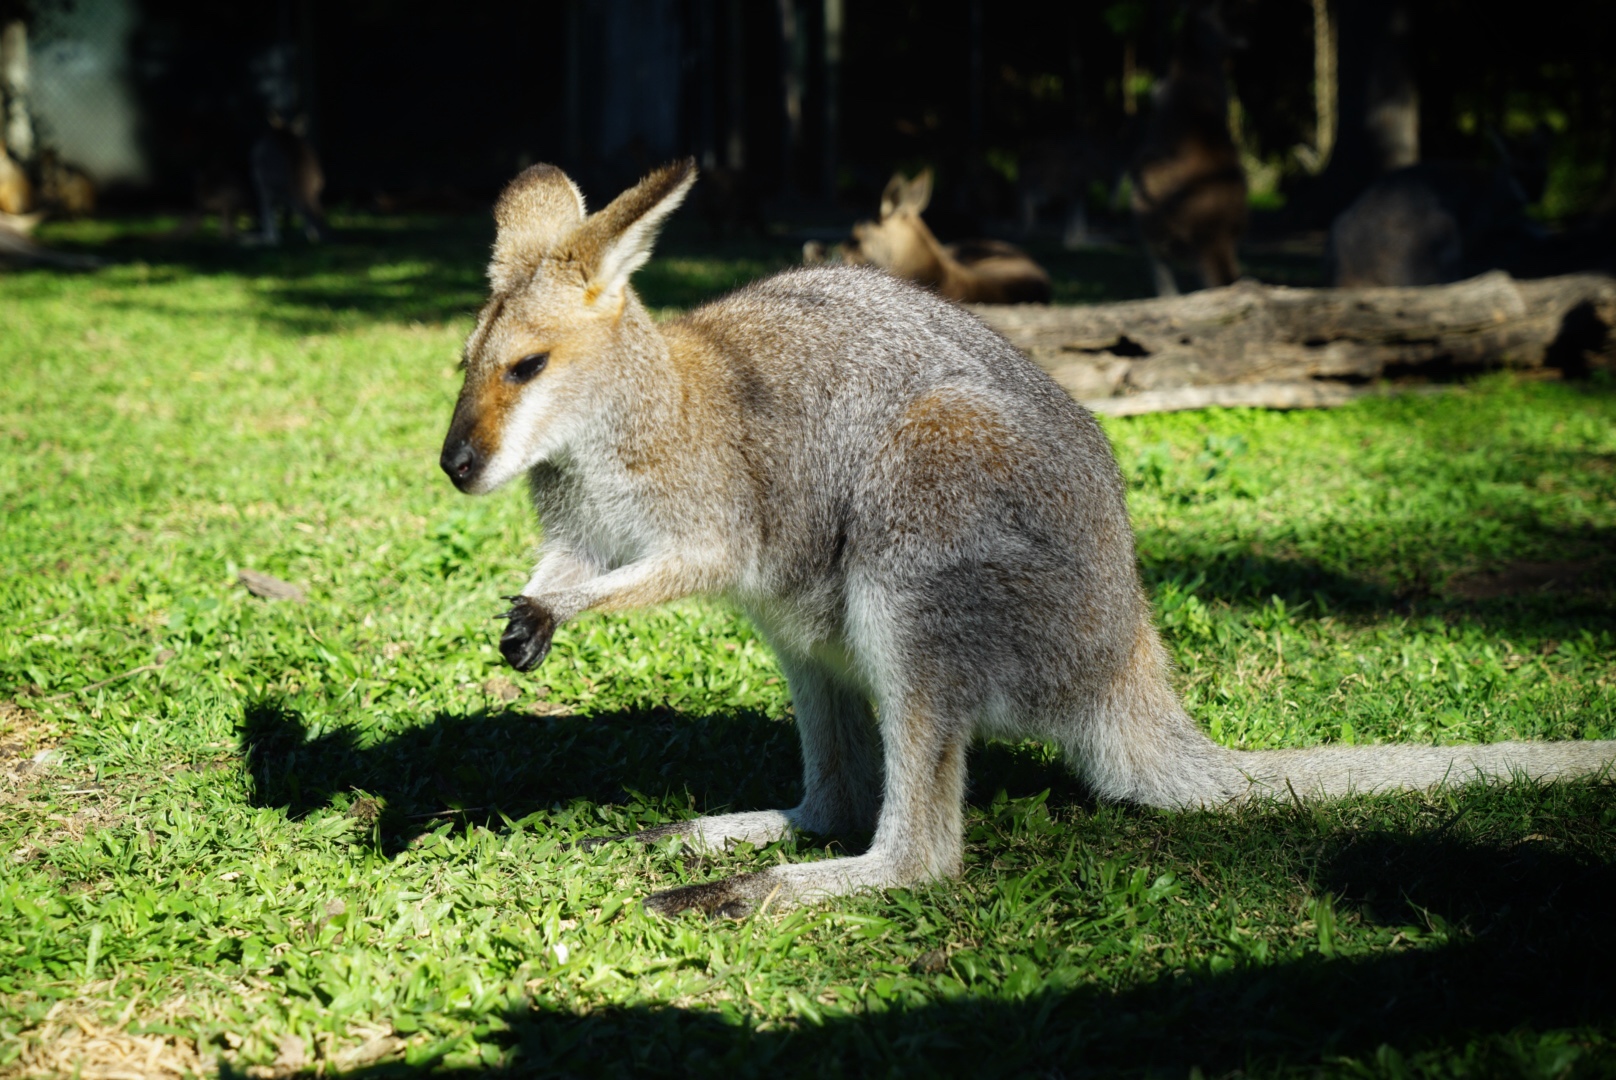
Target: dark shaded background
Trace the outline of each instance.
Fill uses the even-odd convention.
[[[1175,0],[1037,5],[958,0],[855,3],[844,0],[544,0],[521,3],[353,0],[220,4],[206,0],[129,0],[135,16],[127,63],[149,169],[148,182],[110,195],[128,202],[182,203],[209,161],[243,158],[271,106],[305,116],[326,168],[328,202],[389,208],[480,206],[521,166],[540,159],[561,163],[597,197],[654,163],[686,152],[743,176],[748,195],[780,207],[837,203],[868,209],[891,170],[930,164],[940,171],[936,215],[977,221],[1017,215],[1018,189],[1054,154],[1077,164],[1062,181],[1067,197],[1091,200],[1102,213],[1148,109],[1151,80],[1165,72],[1183,6]],[[1495,157],[1488,130],[1519,137],[1544,124],[1551,133],[1550,207],[1561,216],[1591,209],[1610,187],[1616,125],[1616,18],[1600,0],[1482,10],[1459,0],[1367,0],[1409,13],[1423,158],[1487,162]],[[1243,45],[1229,60],[1247,150],[1283,175],[1275,205],[1293,204],[1312,179],[1293,151],[1315,140],[1313,13],[1307,0],[1227,0],[1223,17]],[[0,12],[40,18],[84,0],[0,0]],[[841,34],[826,34],[840,10]]]

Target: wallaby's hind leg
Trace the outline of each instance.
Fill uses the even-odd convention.
[[[1170,266],[1153,248],[1147,248],[1147,255],[1150,265],[1154,286],[1159,297],[1175,297],[1181,295],[1176,279]]]
[[[326,228],[322,213],[309,202],[305,200],[298,200],[295,204],[298,218],[306,239],[311,243],[322,242],[326,237]]]
[[[1216,288],[1234,283],[1240,277],[1240,270],[1236,252],[1234,239],[1230,237],[1213,244],[1201,253],[1199,261],[1200,274],[1205,288]]]
[[[646,908],[666,916],[693,909],[716,915],[739,916],[766,900],[789,906],[864,890],[894,887],[930,879],[957,876],[962,868],[965,761],[970,729],[964,723],[950,723],[923,699],[914,697],[881,708],[880,734],[886,764],[883,800],[873,842],[863,855],[779,866],[760,872],[675,889],[647,898]]]
[[[876,829],[882,790],[882,748],[878,729],[867,697],[813,661],[781,656],[781,665],[789,685],[800,736],[804,770],[804,791],[801,803],[788,813],[795,828],[823,835],[868,835]]]
[[[280,242],[279,223],[279,209],[265,189],[261,185],[259,193],[260,215],[260,233],[262,242],[270,246],[278,246]]]
[[[868,834],[875,828],[881,793],[881,748],[869,704],[860,693],[840,682],[816,663],[782,657],[781,665],[787,677],[800,734],[804,766],[804,792],[801,804],[790,810],[768,810],[704,816],[617,838],[652,843],[670,836],[680,836],[699,850],[718,853],[742,841],[758,845],[773,842],[795,829],[822,835]],[[586,842],[588,847],[605,841]]]

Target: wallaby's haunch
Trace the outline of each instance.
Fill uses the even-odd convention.
[[[656,171],[592,216],[564,173],[544,164],[525,170],[499,198],[489,299],[465,348],[466,373],[440,463],[462,492],[487,493],[525,472],[544,532],[538,568],[512,607],[500,647],[512,666],[528,671],[545,658],[554,628],[586,610],[618,611],[701,593],[726,595],[742,607],[774,648],[792,693],[805,770],[803,799],[794,809],[712,815],[639,835],[641,841],[678,833],[700,849],[774,840],[794,828],[822,834],[874,833],[865,854],[788,866],[661,893],[646,901],[651,910],[737,913],[769,897],[784,904],[959,874],[967,748],[973,736],[1037,737],[1054,743],[1099,796],[1163,807],[1217,806],[1266,792],[1326,795],[1514,773],[1543,778],[1596,771],[1616,754],[1616,743],[1499,744],[1448,748],[1387,746],[1248,753],[1224,750],[1200,732],[1179,704],[1139,580],[1120,474],[1102,429],[1045,374],[970,314],[931,293],[867,267],[822,267],[782,273],[658,326],[629,287],[629,276],[648,258],[655,232],[696,180],[691,161]]]

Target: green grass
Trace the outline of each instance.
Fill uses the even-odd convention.
[[[676,847],[576,850],[572,843],[716,809],[790,805],[799,781],[787,694],[767,652],[739,616],[703,601],[566,626],[539,672],[515,677],[498,662],[498,595],[520,587],[536,535],[519,490],[475,501],[457,495],[435,468],[488,238],[482,223],[349,220],[338,244],[265,253],[165,242],[124,227],[64,226],[52,239],[106,252],[115,264],[94,274],[15,273],[0,279],[0,798],[0,1073],[199,1066],[250,1076],[351,1067],[376,1076],[508,1067],[561,1074],[785,1074],[1545,1076],[1615,1072],[1616,810],[1608,783],[1500,787],[1183,815],[1095,806],[1041,746],[989,744],[974,751],[964,880],[732,922],[659,921],[636,907],[650,890],[826,851],[807,840],[698,861]],[[1107,422],[1130,487],[1143,565],[1192,710],[1222,742],[1248,748],[1391,740],[1615,737],[1616,398],[1603,388],[1494,379],[1435,396],[1374,399],[1329,413],[1190,413]],[[712,251],[678,236],[641,277],[654,307],[680,307],[789,260],[784,245],[738,244]],[[305,604],[258,601],[234,583],[247,566],[306,586]],[[1065,277],[1063,295],[1112,295],[1131,286]]]

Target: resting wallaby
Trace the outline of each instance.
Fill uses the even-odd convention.
[[[253,146],[250,159],[252,179],[260,204],[260,239],[271,246],[280,243],[279,218],[282,207],[301,222],[306,237],[312,242],[325,238],[326,227],[320,200],[324,178],[318,157],[296,120],[289,124],[277,116],[271,116],[269,128]]]
[[[828,266],[785,271],[665,323],[654,322],[628,283],[649,256],[655,232],[696,180],[693,160],[662,167],[591,216],[570,178],[548,164],[524,170],[498,199],[489,298],[465,346],[465,376],[439,462],[461,492],[485,494],[524,474],[544,532],[536,571],[511,606],[500,650],[522,672],[544,660],[556,627],[584,611],[619,611],[705,593],[733,599],[770,643],[790,686],[804,765],[804,794],[796,808],[705,816],[636,835],[641,842],[677,834],[699,849],[772,841],[797,828],[819,834],[874,834],[866,852],[675,889],[647,899],[652,911],[737,913],[770,898],[778,906],[960,873],[967,747],[975,735],[1049,740],[1100,797],[1163,807],[1217,806],[1269,792],[1328,795],[1520,772],[1539,778],[1597,771],[1616,755],[1616,742],[1510,743],[1464,747],[1379,746],[1248,753],[1225,750],[1199,731],[1180,704],[1138,575],[1121,475],[1102,429],[1053,380],[971,314],[911,284],[868,268]]]
[[[1514,149],[1496,134],[1493,139],[1501,161],[1492,169],[1453,162],[1428,162],[1392,171],[1374,182],[1332,222],[1329,257],[1332,282],[1340,287],[1419,286],[1456,281],[1496,267],[1519,272],[1556,246],[1528,216],[1528,204],[1541,197],[1547,177],[1548,135],[1541,131]]]
[[[1167,76],[1157,87],[1149,124],[1131,170],[1133,210],[1144,238],[1158,295],[1177,295],[1179,291],[1167,259],[1193,258],[1205,288],[1231,284],[1241,274],[1235,248],[1248,220],[1247,179],[1228,125],[1228,100],[1222,64],[1232,41],[1212,3],[1196,3],[1189,9]]]
[[[927,168],[911,181],[894,174],[883,192],[878,222],[863,221],[854,226],[852,243],[844,250],[844,262],[869,262],[895,275],[926,286],[954,301],[987,303],[1047,303],[1052,295],[1048,274],[1026,254],[1010,244],[992,240],[976,240],[943,246],[920,217],[932,197],[932,172]]]

